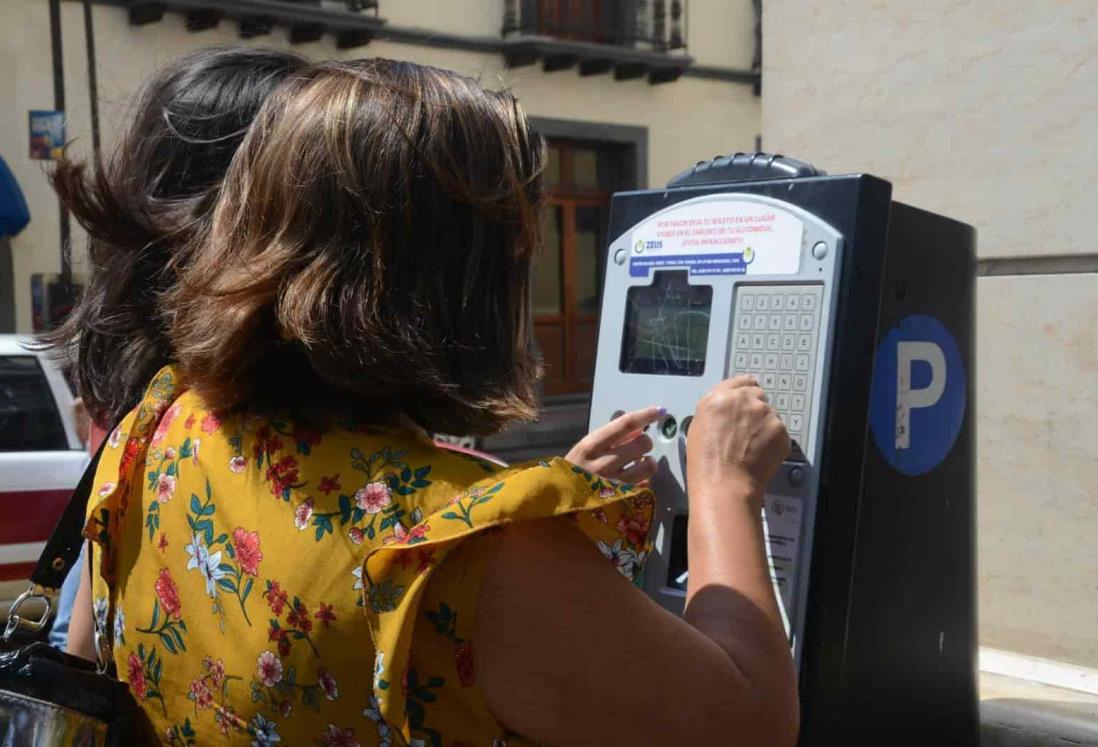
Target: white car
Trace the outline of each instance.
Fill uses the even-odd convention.
[[[8,603],[26,589],[29,576],[43,547],[90,459],[75,429],[72,394],[63,376],[45,354],[26,349],[31,340],[13,335],[0,335],[0,608],[6,608]]]

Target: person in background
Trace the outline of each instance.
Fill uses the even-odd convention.
[[[83,566],[83,551],[70,571],[58,593],[56,613],[48,637],[49,644],[58,649],[65,650],[67,642],[72,609],[79,587],[81,570]],[[94,428],[82,398],[77,397],[73,403],[73,418],[78,437],[85,446],[90,456],[95,454],[106,435],[102,430]]]
[[[664,611],[631,583],[642,570],[655,503],[651,491],[558,458],[502,469],[437,447],[426,432],[487,434],[535,414],[538,367],[531,355],[530,268],[537,249],[545,149],[516,100],[450,72],[402,61],[321,62],[288,78],[266,101],[230,166],[211,218],[196,238],[178,279],[159,301],[175,360],[152,377],[139,405],[124,417],[103,454],[85,528],[94,573],[83,576],[68,649],[92,658],[95,630],[156,731],[171,743],[367,745],[793,745],[798,729],[796,685],[789,648],[769,576],[761,524],[762,491],[789,452],[789,437],[753,378],[721,382],[698,404],[687,446],[690,497],[689,580],[684,618]],[[646,442],[636,434],[660,414],[656,407],[624,415],[588,437],[578,452],[608,474],[636,476]]]
[[[89,174],[84,164],[69,160],[60,161],[51,179],[62,200],[88,233],[91,273],[83,298],[61,327],[38,338],[42,346],[53,350],[78,395],[73,408],[78,435],[92,456],[120,418],[136,405],[149,378],[173,356],[157,314],[156,298],[170,285],[183,245],[205,218],[229,162],[263,101],[285,77],[305,66],[306,60],[288,52],[261,49],[229,48],[204,50],[184,56],[164,68],[144,86],[132,115],[132,121],[111,161]],[[84,556],[70,571],[58,595],[57,610],[49,637],[50,644],[64,650]]]

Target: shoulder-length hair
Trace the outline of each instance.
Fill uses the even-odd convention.
[[[232,157],[264,100],[284,78],[308,64],[303,58],[287,52],[261,49],[224,48],[202,50],[183,56],[166,66],[142,88],[128,125],[110,159],[90,172],[83,163],[61,160],[51,178],[62,202],[88,232],[89,276],[82,299],[63,325],[40,338],[43,346],[53,348],[74,381],[91,415],[103,426],[112,425],[136,404],[155,371],[172,360],[171,347],[158,315],[158,298],[174,281],[172,264],[184,261],[180,255],[189,240],[208,221],[218,188]]]
[[[371,60],[320,63],[287,81],[265,105],[228,171],[209,231],[164,305],[184,377],[215,408],[343,409],[379,422],[399,411],[428,430],[472,435],[494,432],[507,422],[535,415],[538,365],[531,349],[532,329],[527,297],[532,252],[536,251],[544,144],[530,129],[521,105],[508,93],[486,91],[474,81],[451,72],[406,62]]]

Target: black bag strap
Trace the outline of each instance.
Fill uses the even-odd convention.
[[[108,439],[104,438],[72,493],[67,505],[45,546],[30,579],[33,584],[52,590],[60,589],[70,569],[78,559],[83,543],[83,534],[87,504],[92,491],[98,464]]]

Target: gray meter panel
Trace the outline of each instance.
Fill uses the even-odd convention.
[[[767,491],[764,514],[773,579],[797,659],[803,631],[816,501],[832,333],[837,297],[837,270],[843,248],[840,234],[818,218],[780,199],[730,191],[683,201],[649,216],[609,242],[592,401],[590,428],[598,427],[623,412],[651,405],[666,406],[667,416],[653,430],[653,456],[661,467],[653,485],[659,500],[653,550],[644,574],[644,590],[667,608],[681,614],[686,586],[686,523],[688,512],[685,457],[689,428],[698,400],[719,381],[741,372],[756,375],[796,443],[794,453]]]

